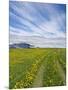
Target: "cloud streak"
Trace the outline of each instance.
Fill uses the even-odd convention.
[[[49,41],[54,38],[62,38],[64,41],[66,37],[66,6],[63,4],[50,4],[30,2],[24,2],[10,1],[10,9],[9,7],[10,14],[9,12],[10,16],[9,14],[10,18],[9,16],[10,20],[10,35],[16,35],[16,37],[19,36],[17,37],[22,36],[20,37],[30,36],[35,37],[35,36],[47,38],[49,39]],[[61,43],[64,44],[65,44],[66,43]],[[10,39],[12,38],[11,36]],[[64,46],[66,45],[63,45],[63,47]],[[12,41],[11,39],[10,41]],[[60,46],[62,47],[62,45]],[[23,42],[23,39],[22,40]]]

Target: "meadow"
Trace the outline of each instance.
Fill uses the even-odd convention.
[[[9,88],[11,89],[26,88],[42,87],[58,86],[62,86],[66,85],[66,49],[64,48],[24,48],[20,49],[19,48],[15,49],[10,49],[9,54]]]

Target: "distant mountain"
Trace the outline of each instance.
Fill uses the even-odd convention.
[[[26,43],[17,43],[15,44],[11,44],[10,43],[9,48],[30,48],[34,46]]]
[[[64,37],[65,38],[59,37],[52,38],[48,38],[41,36],[26,36],[14,35],[10,35],[10,44],[19,43],[24,42],[31,45],[34,45],[34,48],[38,47],[41,48],[65,48],[66,46],[66,38]]]

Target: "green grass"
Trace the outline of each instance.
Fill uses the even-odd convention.
[[[32,48],[26,49],[22,48],[24,49],[10,49],[10,53],[9,58],[10,56],[9,65],[9,87],[10,89],[15,88],[25,88],[38,87],[43,86],[41,87],[54,86],[61,86],[66,85],[66,49],[62,48]]]

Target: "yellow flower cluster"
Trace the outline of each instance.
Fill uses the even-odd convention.
[[[31,86],[34,79],[36,77],[36,73],[38,70],[39,65],[40,67],[41,61],[43,59],[39,59],[37,60],[36,61],[36,62],[32,64],[29,70],[30,71],[27,71],[24,81],[21,80],[20,82],[16,82],[15,86],[13,87],[16,88],[25,88],[30,86],[30,84]]]

